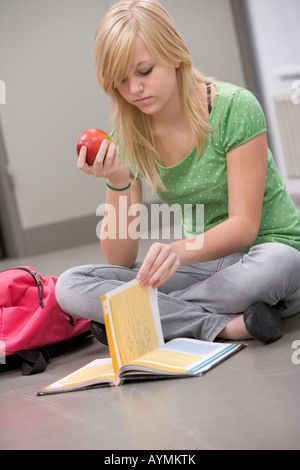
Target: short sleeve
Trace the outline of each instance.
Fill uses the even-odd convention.
[[[226,96],[226,94],[222,98],[225,102],[223,107],[224,111],[220,125],[221,127],[221,143],[225,151],[227,152],[234,148],[267,131],[265,117],[262,109],[259,103],[252,93],[244,89],[238,89]]]

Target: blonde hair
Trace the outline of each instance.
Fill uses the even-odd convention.
[[[97,79],[102,89],[112,98],[112,108],[115,127],[115,137],[120,145],[126,162],[134,173],[135,177],[142,177],[154,190],[158,188],[164,189],[155,164],[155,157],[159,160],[159,156],[155,148],[151,130],[149,117],[136,107],[126,102],[117,89],[123,79],[128,76],[135,45],[137,38],[141,39],[146,45],[151,55],[161,63],[180,63],[177,73],[177,78],[184,108],[188,121],[197,138],[197,155],[200,156],[206,141],[208,130],[206,111],[203,107],[200,97],[200,84],[204,82],[211,83],[211,79],[203,76],[193,68],[191,55],[173,20],[157,0],[123,0],[110,8],[100,24],[96,33],[94,50]]]

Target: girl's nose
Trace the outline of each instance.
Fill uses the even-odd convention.
[[[129,90],[131,94],[138,94],[142,92],[143,90],[143,85],[142,80],[138,77],[133,76],[128,79],[128,84]]]

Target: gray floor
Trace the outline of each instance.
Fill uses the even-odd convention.
[[[136,450],[140,449],[159,450],[226,449],[300,449],[300,365],[293,364],[292,354],[299,358],[292,346],[294,341],[300,341],[300,315],[284,320],[284,336],[276,343],[267,346],[255,341],[247,341],[248,347],[202,377],[196,378],[136,383],[119,387],[98,389],[51,396],[37,397],[36,393],[43,387],[84,365],[95,358],[109,356],[108,348],[97,342],[92,338],[76,343],[70,348],[56,351],[46,371],[42,374],[25,377],[17,370],[5,372],[0,375],[0,449],[87,449]],[[72,265],[103,262],[100,251],[96,244],[19,260],[7,260],[0,262],[0,269],[19,264],[31,264],[44,275],[58,275]],[[148,246],[144,243],[140,253],[140,260]]]

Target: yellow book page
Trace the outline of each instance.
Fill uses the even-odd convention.
[[[119,368],[120,364],[119,365],[120,359],[119,352],[114,340],[110,320],[110,315],[108,306],[108,302],[105,295],[101,297],[103,308],[104,314],[105,326],[107,337],[110,353],[115,374],[116,374]]]
[[[115,333],[118,345],[122,365],[127,364],[133,360],[159,346],[159,341],[156,330],[150,301],[148,293],[148,287],[142,286],[138,283],[114,295],[110,299],[110,304]]]
[[[163,370],[167,370],[175,372],[184,372],[190,369],[191,365],[202,359],[202,356],[164,349],[156,349],[135,360],[132,361],[132,364],[154,367]]]
[[[103,364],[98,364],[97,361],[93,361],[93,362],[58,381],[44,388],[46,389],[57,388],[62,388],[77,385],[84,384],[84,382],[89,382],[93,380],[102,379],[116,379],[111,361]]]

